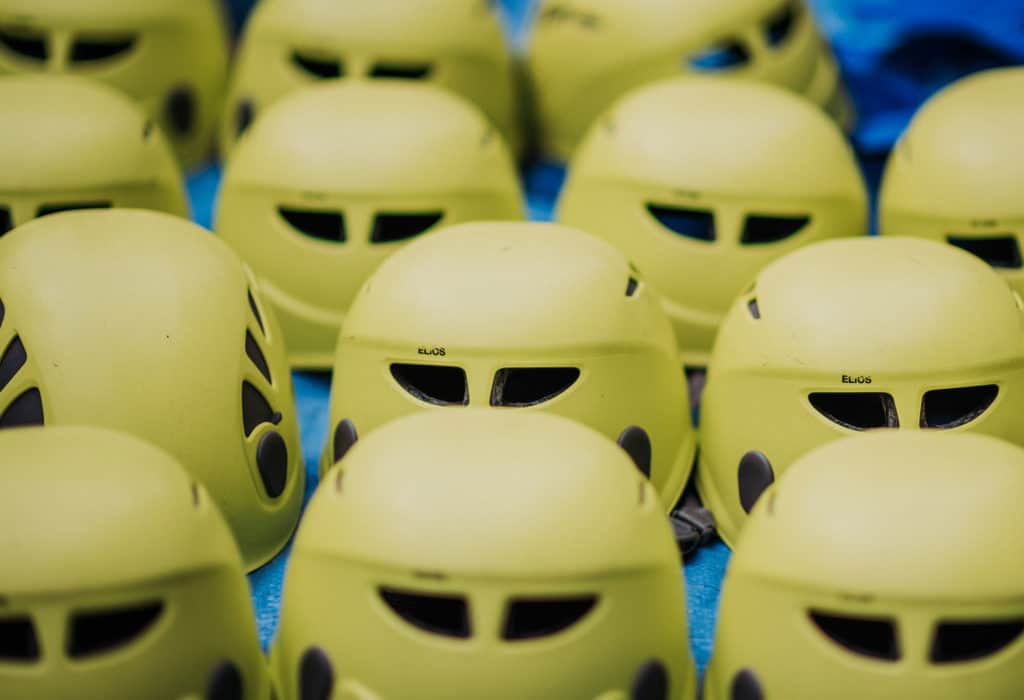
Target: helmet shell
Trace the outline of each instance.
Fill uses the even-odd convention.
[[[73,208],[110,207],[153,209],[185,217],[189,212],[181,173],[162,131],[129,98],[104,85],[81,78],[63,76],[21,75],[0,78],[0,135],[0,161],[18,165],[0,172],[0,234],[40,215]]]
[[[522,197],[515,168],[502,140],[476,108],[457,96],[427,85],[340,83],[307,88],[273,106],[240,142],[229,164],[221,191],[216,230],[253,267],[267,298],[281,321],[293,367],[330,369],[340,325],[359,287],[378,265],[411,238],[445,224],[478,219],[522,219]]]
[[[409,82],[427,82],[459,94],[477,105],[492,121],[517,154],[523,148],[518,74],[506,45],[495,4],[481,0],[391,0],[382,3],[375,0],[264,0],[255,8],[247,24],[231,82],[221,133],[221,152],[229,154],[239,134],[260,114],[277,100],[298,89],[323,80]]]
[[[1024,265],[1020,249],[1024,246],[1024,203],[1021,199],[1019,183],[1024,181],[1024,135],[1020,127],[1024,112],[1024,67],[985,71],[964,79],[943,90],[922,107],[894,149],[886,167],[880,197],[880,230],[883,235],[917,236],[954,244],[974,253],[997,268],[1018,292],[1024,292]]]
[[[4,582],[0,626],[6,626],[5,663],[0,664],[0,687],[6,700],[97,698],[202,698],[218,676],[236,676],[246,693],[238,698],[266,700],[270,693],[238,550],[220,512],[208,494],[169,454],[133,437],[101,429],[81,427],[47,427],[0,431],[0,473],[5,487],[0,491],[0,559]],[[10,627],[21,627],[23,643],[12,648]],[[21,656],[12,664],[13,651]]]
[[[627,3],[620,0],[578,0],[569,5],[560,0],[542,0],[536,16],[529,45],[528,66],[535,97],[541,152],[557,160],[567,160],[592,123],[622,95],[645,83],[684,74],[710,72],[717,76],[745,78],[773,83],[802,94],[847,126],[852,126],[853,114],[833,56],[815,26],[812,14],[804,0],[636,0]]]
[[[925,697],[948,700],[970,697],[982,700],[1013,697],[1024,684],[1024,648],[1019,635],[1024,626],[1024,552],[1019,536],[1019,495],[1024,489],[1024,450],[988,435],[880,431],[833,442],[802,456],[754,508],[730,564],[722,595],[714,654],[705,678],[704,695],[711,700],[734,698],[729,688],[756,680],[763,697],[856,699]]]
[[[144,0],[5,0],[0,9],[0,75],[26,73],[63,73],[96,79],[129,94],[162,127],[184,168],[192,168],[203,162],[210,154],[226,77],[228,56],[226,23],[221,5],[217,0]]]
[[[506,413],[471,408],[418,414],[398,419],[356,443],[341,463],[327,475],[311,503],[297,537],[285,585],[281,624],[271,655],[272,668],[285,700],[297,699],[300,674],[318,654],[333,671],[334,697],[387,698],[624,698],[645,667],[657,666],[667,679],[667,697],[693,698],[695,674],[687,643],[684,589],[678,551],[654,491],[620,448],[591,429],[565,418],[522,411]],[[388,592],[420,597],[426,607],[440,596],[463,601],[464,606],[439,615],[427,630],[400,599],[388,602]],[[378,662],[384,656],[404,659],[402,673],[390,672]],[[555,623],[556,609],[572,600],[578,604],[576,611]],[[519,627],[531,609],[535,616],[530,627]]]
[[[405,414],[431,409],[457,410],[462,405],[549,412],[573,418],[614,439],[634,425],[644,431],[651,445],[650,477],[666,508],[674,506],[689,474],[695,449],[682,370],[677,361],[671,328],[654,294],[612,246],[582,231],[553,224],[484,222],[457,225],[411,243],[382,264],[365,284],[351,307],[340,334],[331,394],[331,427],[348,418],[361,435]],[[323,465],[330,464],[339,447],[329,436]]]
[[[0,384],[0,428],[28,424],[86,424],[116,429],[144,438],[175,456],[209,491],[232,527],[248,569],[268,561],[287,541],[297,521],[303,496],[304,472],[293,405],[291,381],[277,325],[248,272],[226,246],[202,228],[163,213],[130,210],[66,212],[30,222],[0,239],[0,301],[4,309],[0,326],[0,365],[7,365]]]
[[[623,98],[595,124],[573,159],[559,205],[558,220],[603,237],[618,248],[637,266],[660,296],[673,325],[682,360],[689,365],[705,366],[718,326],[732,302],[764,265],[801,246],[830,237],[863,235],[867,228],[867,196],[854,154],[837,126],[809,102],[774,85],[703,78],[675,78],[642,87]]]
[[[745,473],[751,488],[781,475],[795,459],[815,446],[870,428],[888,427],[902,430],[943,429],[986,433],[1024,444],[1019,418],[1024,408],[1024,319],[1020,299],[995,272],[976,258],[954,248],[919,239],[892,237],[830,240],[798,250],[764,268],[752,289],[737,300],[723,323],[711,357],[701,414],[702,446],[696,484],[705,504],[715,513],[719,534],[732,544],[747,515],[744,506],[756,492],[744,496]],[[744,458],[753,451],[764,456],[771,467],[767,472]]]

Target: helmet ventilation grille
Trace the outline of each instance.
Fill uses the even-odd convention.
[[[812,393],[809,397],[810,404],[820,413],[833,422],[851,430],[866,430],[876,428],[898,428],[899,423],[894,400],[891,395],[884,393],[856,392],[838,392],[836,393]]]
[[[465,405],[469,404],[468,385],[465,371],[459,367],[438,365],[405,364],[395,363],[390,366],[391,375],[405,391],[419,400],[432,404],[445,406],[456,405]]]
[[[245,349],[247,356],[263,377],[270,383],[273,381],[271,375],[270,370],[264,355],[252,333],[247,330],[246,332]]]
[[[534,367],[530,368],[504,368],[496,372],[490,400],[491,406],[524,407],[538,405],[551,400],[571,387],[580,378],[580,369],[572,367]]]
[[[4,207],[0,207],[0,236],[1,236],[9,231],[13,228],[13,220],[9,209]]]
[[[279,424],[282,419],[281,413],[274,411],[266,398],[250,383],[245,380],[242,384],[242,405],[244,430],[247,437],[261,424],[266,423]]]
[[[710,211],[698,209],[681,208],[664,205],[648,204],[647,211],[661,226],[676,234],[699,241],[710,242],[716,239],[714,216]]]
[[[41,34],[31,34],[3,27],[0,31],[0,46],[24,59],[35,61],[45,61],[48,56],[47,42],[45,36]]]
[[[443,217],[444,212],[433,212],[405,213],[380,213],[375,218],[371,235],[371,243],[388,243],[406,240],[423,234],[438,224]]]
[[[790,36],[797,22],[799,7],[794,3],[789,3],[780,12],[766,20],[764,27],[766,40],[769,45],[776,48],[782,45]]]
[[[342,77],[344,72],[342,63],[339,59],[313,55],[295,50],[291,56],[292,64],[311,77],[318,79],[337,79]]]
[[[112,202],[106,201],[96,201],[94,202],[50,203],[41,205],[37,211],[37,217],[43,217],[49,215],[68,211],[100,209],[108,209],[112,207]]]
[[[40,658],[40,652],[35,630],[30,618],[26,617],[13,617],[15,618],[0,619],[0,664],[9,663],[30,663],[36,661]]]
[[[1024,620],[1011,620],[1007,621],[944,622],[937,625],[929,659],[936,664],[960,663],[984,658],[993,655],[1016,641],[1024,631]]]
[[[156,623],[164,611],[164,603],[157,601],[130,607],[74,614],[71,619],[67,649],[68,656],[78,659],[109,653],[130,644],[140,637]]]
[[[464,596],[452,595],[442,595],[405,591],[382,587],[379,591],[380,596],[390,609],[404,621],[421,630],[441,636],[460,638],[469,638],[471,634],[468,605]]]
[[[130,35],[121,37],[99,38],[81,38],[75,41],[72,47],[70,59],[72,63],[91,63],[105,61],[124,56],[135,48],[137,41],[137,36]]]
[[[806,216],[785,217],[775,216],[751,215],[746,218],[741,237],[741,243],[748,245],[755,245],[775,243],[786,239],[798,233],[809,224],[810,218]]]
[[[22,393],[10,403],[0,416],[0,429],[44,424],[44,412],[40,393],[37,388],[31,388]]]
[[[734,39],[710,45],[703,50],[689,57],[688,64],[691,69],[698,71],[720,71],[740,67],[750,62],[750,52],[742,43]]]
[[[278,212],[281,217],[291,228],[300,233],[313,238],[329,242],[340,243],[346,241],[346,230],[344,217],[340,211],[309,210],[279,207]]]
[[[1015,235],[1009,235],[984,237],[948,235],[946,240],[952,245],[962,249],[980,258],[993,267],[1009,269],[1018,269],[1022,267],[1022,259],[1019,244]]]
[[[19,337],[15,336],[9,344],[0,358],[0,390],[3,390],[18,372],[25,365],[27,358],[25,349]]]
[[[810,611],[810,618],[819,630],[833,642],[855,654],[885,661],[896,661],[901,657],[896,637],[895,623],[889,619],[840,616]]]
[[[925,393],[922,403],[920,426],[924,428],[939,428],[946,429],[958,427],[971,422],[981,416],[995,400],[999,391],[997,385],[983,385],[979,386],[934,390]]]
[[[372,66],[369,74],[371,78],[386,79],[417,80],[424,80],[429,78],[433,71],[433,65],[429,63],[409,63],[387,62],[378,62]]]
[[[502,633],[503,639],[513,641],[541,638],[557,634],[575,625],[587,615],[596,605],[598,597],[591,595],[577,597],[541,599],[513,599],[509,603]]]

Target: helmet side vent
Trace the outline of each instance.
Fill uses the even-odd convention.
[[[563,598],[529,598],[513,599],[509,602],[503,627],[502,638],[509,641],[521,641],[546,637],[560,633],[579,623],[597,604],[597,597],[592,595]]]
[[[22,393],[7,406],[0,415],[0,429],[44,424],[44,411],[40,392],[38,388],[31,388]]]
[[[854,654],[878,660],[892,662],[900,659],[900,652],[896,634],[896,626],[893,620],[886,618],[875,618],[834,615],[813,610],[809,612],[810,618],[819,631],[834,643]]]
[[[995,400],[999,392],[998,385],[982,385],[977,386],[935,390],[926,392],[923,397],[920,421],[920,427],[948,429],[966,425],[981,416]]]
[[[27,357],[25,349],[19,337],[15,336],[9,344],[0,358],[0,390],[3,390],[26,363]]]
[[[246,436],[251,435],[258,425],[265,423],[279,424],[283,417],[279,412],[275,412],[268,401],[259,390],[245,380],[242,384],[242,396],[243,424]]]
[[[67,646],[67,655],[74,659],[81,659],[109,653],[131,644],[142,636],[155,625],[164,612],[164,604],[158,600],[134,606],[113,609],[76,613],[71,616]]]
[[[634,276],[629,276],[627,284],[625,294],[626,297],[634,297],[638,290],[640,285],[638,280]]]
[[[13,228],[13,219],[9,209],[5,207],[0,207],[0,236],[1,236],[9,231]]]
[[[820,413],[834,423],[851,430],[867,430],[877,428],[899,428],[899,422],[894,399],[891,395],[884,393],[860,392],[837,392],[835,393],[812,393],[809,397],[810,404]]]
[[[260,330],[261,334],[265,335],[265,330],[262,318],[255,300],[252,290],[248,289],[247,295],[250,311]]]
[[[711,211],[700,209],[684,208],[650,203],[646,206],[648,212],[662,227],[675,234],[698,241],[711,242],[716,239],[716,233],[714,217]]]
[[[1016,641],[1024,631],[1024,620],[942,622],[937,625],[930,653],[931,662],[937,664],[961,663],[985,658],[998,652]]]
[[[1011,234],[996,236],[981,237],[971,236],[961,236],[950,234],[946,240],[952,245],[962,249],[980,258],[993,267],[1005,269],[1019,269],[1024,265],[1017,237]]]
[[[416,398],[427,403],[444,406],[469,404],[468,382],[465,371],[459,367],[438,365],[393,363],[390,367],[391,375],[405,391]]]
[[[784,44],[791,35],[799,17],[799,5],[790,2],[777,13],[766,20],[764,24],[765,38],[770,47],[777,48]]]
[[[421,630],[435,635],[465,639],[471,637],[471,629],[467,599],[459,595],[406,591],[383,587],[379,589],[379,595],[389,608],[405,622]]]
[[[26,616],[19,616],[0,620],[0,665],[12,663],[23,664],[37,661],[40,657],[40,650],[34,626],[30,618]]]
[[[761,320],[761,314],[757,298],[753,298],[748,302],[747,306],[748,312],[753,319],[757,320]]]
[[[265,379],[272,384],[272,379],[270,370],[264,355],[260,347],[252,333],[246,330],[245,348],[246,354],[251,362]]]
[[[573,367],[525,367],[523,368],[506,368],[498,370],[495,375],[490,401],[490,406],[522,407],[533,406],[550,401],[570,388],[580,378],[580,369]]]
[[[708,46],[704,49],[690,56],[687,60],[689,67],[693,70],[703,72],[715,72],[733,69],[749,64],[751,57],[750,52],[746,46],[737,39],[729,39]]]

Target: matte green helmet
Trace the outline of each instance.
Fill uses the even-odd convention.
[[[286,542],[296,524],[303,496],[304,472],[293,405],[291,380],[278,326],[246,268],[223,243],[198,226],[163,213],[129,210],[67,212],[32,221],[0,239],[0,426],[88,424],[121,430],[143,438],[173,454],[207,488],[224,513],[238,541],[247,569],[268,561]]]
[[[523,203],[515,167],[502,140],[476,107],[456,95],[427,85],[334,83],[300,91],[273,106],[240,142],[226,170],[218,206],[216,230],[254,270],[266,298],[280,320],[293,367],[330,369],[339,330],[357,290],[379,264],[410,240],[446,224],[483,219],[522,219]]]
[[[704,700],[904,700],[911,697],[935,700],[1002,700],[1019,697],[1024,684],[1024,520],[1024,449],[984,435],[887,432],[847,438],[819,448],[801,457],[755,507],[730,563],[722,593],[713,658],[704,679]]]
[[[123,91],[140,103],[146,112],[161,125],[184,168],[198,165],[210,154],[226,77],[228,54],[226,24],[220,0],[4,0],[0,5],[0,75],[26,73],[65,73],[95,79]],[[75,114],[79,106],[71,104],[65,107]]]
[[[342,462],[325,476],[297,536],[285,583],[281,622],[271,655],[272,672],[283,700],[440,700],[446,698],[631,700],[692,700],[696,677],[688,646],[684,583],[675,541],[656,494],[622,449],[590,428],[558,416],[519,411],[510,413],[473,408],[413,415],[394,421],[354,445]]]
[[[9,76],[0,78],[0,162],[16,165],[0,170],[0,235],[38,216],[71,209],[125,207],[158,210],[187,217],[188,209],[181,173],[161,131],[131,100],[107,86],[80,78],[41,76]]]
[[[495,3],[488,0],[263,0],[254,10],[245,30],[229,91],[221,133],[221,153],[228,154],[239,134],[275,101],[300,88],[325,80],[409,82],[429,82],[463,96],[481,109],[509,143],[514,152],[520,152],[523,142],[517,73],[503,34]]]
[[[0,695],[6,700],[76,700],[87,697],[108,700],[268,700],[271,686],[260,648],[238,549],[218,508],[203,488],[168,454],[134,437],[85,426],[0,430],[0,569],[3,573],[0,603]]]

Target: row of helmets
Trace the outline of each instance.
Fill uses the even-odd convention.
[[[818,33],[805,0],[691,0],[647,0],[625,3],[614,0],[544,0],[536,11],[526,60],[511,55],[502,31],[497,3],[486,0],[409,0],[338,2],[331,0],[263,0],[254,10],[240,43],[234,69],[229,71],[229,41],[220,0],[146,0],[100,0],[85,7],[72,0],[6,0],[0,7],[0,74],[58,72],[95,77],[134,96],[164,129],[184,166],[193,167],[207,158],[216,139],[226,155],[239,135],[277,99],[317,81],[426,82],[446,88],[477,104],[520,155],[536,148],[546,156],[565,160],[592,121],[627,90],[652,80],[683,74],[708,73],[745,77],[779,85],[808,97],[848,127],[854,118],[832,54]]]

